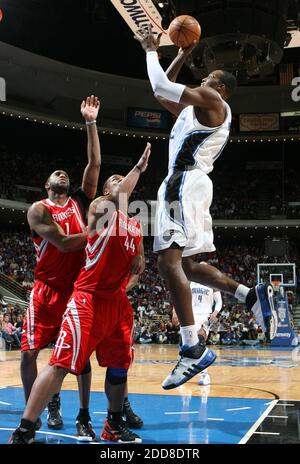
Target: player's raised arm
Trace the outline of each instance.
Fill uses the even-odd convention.
[[[81,113],[85,120],[87,128],[87,134],[88,140],[87,147],[88,163],[84,171],[82,182],[82,190],[89,199],[94,199],[96,195],[101,163],[101,157],[100,144],[98,135],[96,122],[100,106],[100,102],[96,96],[93,95],[82,101],[81,108]]]
[[[54,245],[60,252],[71,252],[80,250],[84,248],[86,244],[86,233],[82,233],[70,235],[66,235],[61,227],[55,222],[53,220],[47,208],[39,203],[34,203],[29,209],[27,215],[28,222],[31,230]]]
[[[134,167],[122,180],[118,185],[118,197],[119,209],[120,209],[127,214],[128,202],[126,201],[129,197],[134,189],[139,179],[141,173],[145,172],[147,168],[149,158],[151,154],[151,144],[147,143],[146,147],[141,157],[138,162]]]
[[[187,58],[191,53],[196,44],[195,40],[192,45],[184,49],[180,48],[177,55],[167,70],[166,75],[171,82],[176,82],[179,73],[181,69]],[[155,93],[156,98],[165,108],[176,116],[178,116],[182,110],[187,106],[185,105],[173,102],[162,97]]]
[[[190,88],[182,84],[171,82],[162,68],[158,59],[157,49],[159,45],[159,39],[155,39],[153,35],[150,27],[140,31],[135,37],[141,44],[146,54],[148,75],[154,93],[170,101],[186,106],[191,105],[206,109],[217,109],[222,103],[222,99],[220,95],[216,90],[211,88],[207,89],[204,87]]]

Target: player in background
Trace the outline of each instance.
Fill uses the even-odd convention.
[[[16,444],[28,444],[34,441],[36,421],[54,392],[58,392],[67,373],[80,374],[91,355],[95,350],[99,365],[106,368],[105,390],[108,401],[107,417],[100,438],[123,443],[141,442],[140,437],[130,431],[123,417],[123,405],[127,387],[127,372],[133,361],[133,310],[126,293],[126,287],[129,275],[138,275],[144,270],[145,264],[141,226],[136,220],[127,216],[128,199],[136,185],[141,173],[146,170],[152,146],[147,144],[145,151],[135,167],[124,177],[114,174],[104,183],[103,196],[94,200],[89,207],[88,220],[88,241],[86,249],[86,261],[74,286],[74,291],[69,299],[57,341],[48,365],[39,374],[34,384],[25,410],[19,426],[12,435],[10,442]]]
[[[137,32],[135,37],[140,43],[146,54],[148,76],[155,95],[169,111],[178,117],[171,132],[169,142],[169,173],[159,188],[155,222],[154,252],[158,252],[158,265],[160,273],[167,283],[180,324],[180,330],[183,344],[180,351],[178,363],[162,385],[163,389],[172,389],[181,385],[213,363],[216,358],[215,353],[199,342],[192,309],[192,296],[189,282],[194,281],[231,294],[246,304],[247,308],[252,310],[258,322],[266,333],[271,315],[273,324],[273,333],[276,332],[276,319],[273,301],[273,290],[271,285],[259,285],[251,289],[232,280],[212,266],[195,262],[194,257],[200,253],[214,251],[212,221],[209,210],[212,199],[212,183],[208,176],[213,169],[213,164],[221,154],[229,138],[231,119],[231,111],[227,101],[233,93],[236,86],[236,79],[232,74],[222,70],[214,70],[202,82],[200,86],[193,88],[174,82],[192,47],[186,52],[181,49],[166,73],[160,65],[157,52],[160,37],[154,38],[150,26]]]
[[[190,284],[192,295],[192,299],[193,313],[196,327],[198,328],[198,337],[201,344],[206,344],[209,333],[210,324],[214,323],[217,319],[218,315],[222,308],[222,298],[221,294],[218,290],[212,289],[196,282],[191,282]],[[210,384],[210,377],[206,369],[200,373],[199,385],[206,385]]]
[[[40,350],[48,346],[58,335],[63,314],[68,300],[72,292],[74,283],[84,262],[85,254],[84,250],[87,240],[86,228],[85,224],[89,204],[95,198],[101,163],[100,146],[96,124],[100,103],[97,97],[92,95],[81,103],[81,113],[85,121],[87,130],[87,152],[88,162],[84,170],[81,186],[76,192],[69,194],[70,182],[68,174],[62,170],[57,170],[50,175],[45,185],[48,197],[35,203],[28,210],[28,220],[37,256],[37,262],[35,270],[35,283],[31,293],[23,330],[21,354],[21,375],[26,403],[37,375],[37,358]],[[88,361],[78,379],[80,402],[80,410],[76,420],[79,438],[89,440],[94,434],[90,422],[89,409],[89,402],[91,379],[91,368]],[[47,422],[50,429],[61,429],[63,425],[60,409],[59,389],[49,401]],[[42,422],[38,419],[36,425],[36,430],[40,428]]]
[[[209,329],[211,324],[217,321],[218,315],[222,308],[222,297],[220,292],[195,282],[191,282],[190,284],[192,295],[192,301],[193,313],[196,327],[198,328],[198,337],[200,342],[204,344],[206,343],[209,333]],[[206,369],[200,372],[199,385],[206,385],[210,384],[210,377]],[[179,322],[175,310],[173,310],[172,321],[175,325],[179,325]]]

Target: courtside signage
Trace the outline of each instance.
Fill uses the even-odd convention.
[[[133,33],[137,33],[138,29],[143,28],[150,24],[152,25],[152,30],[154,35],[162,34],[161,38],[160,45],[173,45],[168,35],[168,32],[161,27],[161,22],[162,18],[159,12],[154,5],[152,0],[111,0],[111,2],[115,7],[129,26]]]

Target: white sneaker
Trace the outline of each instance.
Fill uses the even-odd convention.
[[[198,384],[201,385],[209,385],[211,382],[209,374],[205,372],[204,374],[203,371],[200,375],[200,378]]]
[[[196,375],[207,368],[214,362],[216,358],[216,354],[211,350],[200,344],[198,344],[188,348],[182,348],[179,354],[181,356],[175,367],[168,377],[164,380],[162,384],[162,388],[167,390],[175,388],[183,384]]]
[[[254,287],[250,289],[246,299],[246,307],[252,311],[258,324],[261,326],[264,333],[268,332],[271,341],[276,335],[278,323],[277,313],[274,307],[273,294],[274,293],[272,285],[263,284],[259,284]]]

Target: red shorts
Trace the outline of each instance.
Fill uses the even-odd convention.
[[[70,298],[57,341],[50,360],[49,364],[65,368],[78,375],[82,371],[91,355],[95,350],[99,365],[103,367],[122,368],[128,369],[133,361],[133,310],[126,294],[122,293],[117,296],[100,297],[84,291],[74,291]]]
[[[32,290],[23,328],[21,351],[33,350],[38,350],[48,346],[49,343],[57,337],[62,322],[62,318],[72,291],[72,289],[65,292],[54,290],[44,283],[37,280]]]

